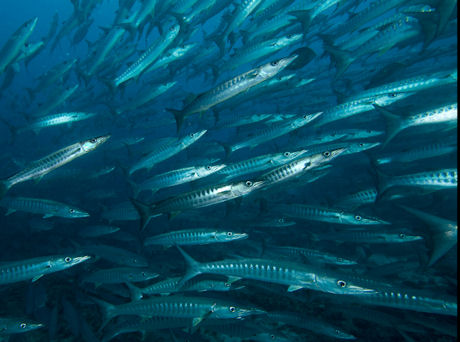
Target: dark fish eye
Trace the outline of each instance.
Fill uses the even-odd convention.
[[[284,152],[284,156],[287,157],[290,155],[290,152]]]
[[[276,66],[278,63],[278,61],[274,61],[269,64],[272,66]]]
[[[270,335],[271,339],[274,340],[275,339],[275,335],[271,334],[273,335]]]
[[[230,312],[235,312],[236,310],[237,309],[233,306],[229,307],[229,309]]]
[[[90,143],[95,143],[98,141],[96,140],[98,139],[94,138],[90,140]]]
[[[338,280],[337,283],[338,286],[342,288],[346,287],[347,283],[346,282],[342,280]]]
[[[254,184],[250,181],[246,181],[245,184],[246,186],[250,187]]]
[[[359,215],[355,215],[355,217],[354,218],[359,221],[363,218]]]
[[[227,236],[229,236],[229,237],[233,235],[233,233],[231,232],[227,232]]]
[[[226,287],[230,287],[232,285],[230,283],[226,283],[224,284]]]
[[[72,261],[72,258],[71,257],[67,257],[63,260],[67,263],[68,263]]]
[[[21,328],[23,329],[27,327],[27,324],[25,323],[21,323],[20,325],[20,329]]]
[[[360,143],[359,146],[362,147],[365,145],[362,143]]]
[[[323,152],[323,156],[326,157],[328,157],[332,154],[328,151],[324,151],[326,152]]]
[[[399,233],[399,237],[403,239],[406,237],[404,233],[401,233],[400,235]]]
[[[292,34],[288,34],[287,37],[288,39],[292,38]]]
[[[211,170],[211,166],[207,166],[206,168],[207,170]]]
[[[395,93],[391,93],[390,92],[389,97],[395,97],[398,95]]]
[[[194,136],[193,132],[192,134],[191,132],[189,135],[190,138],[193,138]]]

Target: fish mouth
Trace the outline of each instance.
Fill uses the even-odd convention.
[[[103,135],[105,136],[101,136],[97,138],[96,138],[99,144],[101,144],[107,141],[111,136],[112,135]]]
[[[248,234],[246,233],[234,233],[233,236],[235,240],[238,239],[238,240],[242,239],[246,239],[248,238]]]
[[[74,257],[73,260],[73,264],[76,264],[81,263],[85,261],[90,259],[92,257],[88,255],[84,255],[86,256],[82,256]]]

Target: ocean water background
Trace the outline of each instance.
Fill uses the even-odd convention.
[[[0,180],[10,176],[27,164],[75,142],[106,134],[111,134],[110,140],[95,151],[60,168],[36,183],[28,182],[15,186],[7,195],[52,199],[84,209],[91,216],[83,219],[43,218],[36,215],[19,212],[8,216],[0,215],[0,262],[78,251],[79,247],[87,243],[102,243],[137,252],[148,259],[151,267],[164,276],[183,275],[185,264],[176,249],[152,250],[141,247],[143,237],[173,230],[210,226],[250,233],[248,241],[189,248],[190,254],[200,261],[220,260],[226,257],[259,257],[266,245],[316,247],[364,261],[363,273],[399,283],[410,282],[404,272],[421,276],[410,284],[429,293],[457,296],[457,253],[456,246],[431,268],[425,267],[431,251],[430,231],[420,219],[388,202],[358,210],[360,214],[378,217],[393,223],[395,229],[424,236],[422,243],[369,245],[349,244],[312,240],[308,230],[319,233],[337,231],[336,226],[321,222],[298,221],[294,227],[257,229],[260,212],[276,213],[275,203],[303,203],[330,207],[340,198],[376,184],[377,177],[372,159],[381,154],[389,154],[436,142],[457,141],[456,130],[435,129],[431,130],[415,129],[400,134],[383,150],[373,150],[345,157],[335,163],[327,175],[309,184],[289,184],[275,192],[268,191],[259,196],[244,198],[242,202],[199,209],[195,216],[180,215],[170,221],[166,215],[153,219],[144,233],[139,233],[139,220],[115,221],[122,231],[130,234],[136,241],[126,241],[107,238],[83,239],[78,237],[79,227],[108,223],[103,214],[134,196],[128,179],[138,183],[156,174],[195,164],[202,158],[215,158],[230,163],[269,153],[299,150],[297,143],[310,134],[352,128],[385,131],[385,119],[375,110],[355,120],[338,122],[319,130],[306,127],[254,148],[235,151],[227,160],[221,144],[238,142],[238,134],[249,133],[258,125],[216,130],[212,129],[216,114],[293,113],[297,114],[314,113],[336,105],[342,91],[349,95],[364,90],[368,80],[382,68],[396,62],[409,62],[401,70],[390,75],[389,82],[457,67],[456,32],[452,35],[453,15],[445,35],[436,38],[429,47],[434,50],[439,47],[440,55],[419,60],[415,57],[423,51],[423,38],[419,36],[407,44],[353,63],[344,76],[335,81],[335,64],[324,51],[322,40],[315,37],[229,71],[219,72],[220,61],[231,57],[229,52],[192,72],[193,57],[183,68],[171,74],[165,71],[142,75],[138,82],[129,81],[123,90],[110,91],[105,83],[107,75],[94,77],[86,84],[79,75],[89,54],[88,42],[97,42],[103,31],[99,28],[112,26],[119,1],[104,0],[91,13],[93,22],[83,40],[75,45],[71,43],[72,33],[62,38],[54,51],[49,50],[52,41],[25,67],[23,62],[11,85],[0,93]],[[293,71],[284,70],[280,75],[294,74],[300,79],[315,79],[301,91],[286,86],[239,101],[237,96],[234,107],[212,110],[202,115],[194,114],[187,118],[182,134],[207,129],[206,137],[146,173],[146,169],[128,178],[125,171],[146,153],[156,139],[177,136],[176,125],[168,108],[181,109],[188,93],[200,94],[233,77],[259,65],[291,55],[298,48],[306,45],[316,52],[316,57],[304,67]],[[115,266],[106,260],[77,266],[73,269],[43,277],[39,281],[0,286],[0,316],[27,317],[47,323],[44,329],[11,337],[9,341],[74,341],[89,340],[70,313],[63,308],[62,298],[69,300],[97,337],[101,316],[78,281],[85,273]],[[251,302],[268,310],[286,310],[314,315],[353,333],[359,341],[394,341],[405,339],[395,330],[362,321],[352,322],[346,320],[346,300],[336,299],[345,309],[337,309],[334,295],[324,298],[313,291],[303,290],[286,299],[248,283],[244,292],[232,291],[233,298],[243,303]],[[82,111],[99,113],[96,117],[70,125],[43,129],[38,135],[29,130],[14,137],[10,127],[22,127],[48,99],[54,86],[32,98],[27,89],[34,89],[38,77],[57,64],[73,58],[79,59],[63,86],[80,85],[75,94],[52,112]],[[47,35],[54,13],[59,15],[58,33],[73,12],[72,2],[61,0],[3,0],[0,4],[0,47],[4,45],[16,29],[28,19],[38,17],[37,26],[28,41],[35,42]],[[420,191],[403,199],[401,203],[453,221],[457,221],[457,195],[454,189],[429,192]],[[394,105],[393,110],[404,115],[458,101],[456,83],[425,90]],[[179,82],[146,107],[116,116],[110,113],[110,108],[133,100],[145,87],[172,80]],[[457,167],[456,154],[449,153],[435,158],[381,168],[387,174],[402,174]],[[161,190],[155,195],[142,194],[137,198],[150,203],[219,182],[212,176],[193,183]],[[202,25],[188,41],[207,49],[206,35],[214,30],[225,17],[220,13]],[[411,332],[414,340],[449,341],[456,339],[433,329],[417,326],[421,331]],[[295,328],[290,336],[303,341],[330,341],[331,337]],[[155,29],[133,40],[139,54],[160,36]],[[335,26],[347,21],[347,13],[335,16],[333,7],[315,22],[314,30],[329,18]],[[144,137],[143,143],[114,150],[123,138]],[[221,340],[207,335],[182,336],[182,331],[175,329],[179,340]],[[436,322],[456,325],[454,316],[422,315]],[[404,321],[411,311],[376,307]],[[57,305],[59,314],[56,332],[49,332],[51,312]],[[154,332],[147,336],[148,341],[171,340],[167,332]],[[116,167],[114,171],[91,180],[88,176],[108,166]],[[112,79],[139,55],[134,54],[121,64],[116,74],[108,75]],[[116,340],[138,341],[140,334],[121,335]],[[117,295],[108,295],[104,300],[122,302]],[[255,224],[243,226],[239,220],[247,218]],[[364,2],[354,8],[358,11],[369,2]],[[368,141],[383,142],[383,137],[374,138]],[[119,45],[111,57],[124,49]],[[233,48],[245,47],[238,40]]]

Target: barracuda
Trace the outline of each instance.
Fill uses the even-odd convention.
[[[267,252],[272,252],[290,257],[301,257],[307,260],[307,262],[320,263],[324,263],[345,266],[355,265],[358,263],[356,261],[335,255],[333,254],[318,250],[309,248],[304,248],[288,246],[273,246],[268,249]]]
[[[130,79],[139,77],[161,54],[172,42],[177,36],[180,30],[180,26],[176,24],[171,26],[167,29],[163,28],[166,33],[166,35],[160,39],[160,41],[154,43],[137,60],[113,81],[113,85],[116,87]]]
[[[226,181],[236,177],[257,172],[263,171],[267,169],[279,166],[287,163],[304,155],[308,150],[301,150],[292,152],[287,151],[282,153],[268,154],[245,160],[228,165],[224,168],[218,171],[217,173],[225,176],[224,180]]]
[[[293,61],[298,55],[295,55],[268,63],[237,76],[211,90],[201,94],[192,101],[181,110],[167,109],[174,114],[176,121],[178,132],[182,126],[185,117],[195,113],[203,113],[212,107],[233,97],[243,92],[256,85],[273,77],[281,71]]]
[[[101,307],[104,316],[103,327],[113,318],[122,315],[135,315],[145,317],[162,317],[189,318],[193,319],[193,326],[198,325],[204,318],[215,319],[239,319],[254,314],[261,314],[263,311],[247,307],[242,307],[217,299],[202,297],[186,297],[175,295],[175,296],[145,299],[115,306],[95,298],[92,299]]]
[[[194,181],[211,175],[226,167],[225,163],[218,165],[196,166],[169,171],[155,176],[138,185],[132,184],[135,196],[137,196],[142,190],[148,190],[154,193],[160,189],[178,185]]]
[[[27,21],[18,28],[8,40],[5,44],[0,51],[0,74],[2,74],[7,68],[17,58],[20,53],[23,46],[34,30],[38,21],[38,17]]]
[[[160,275],[148,269],[138,268],[133,268],[121,267],[119,268],[103,269],[91,273],[87,275],[82,278],[82,282],[89,282],[99,284],[112,284],[132,282],[137,282],[149,280],[156,278]]]
[[[310,170],[329,162],[345,151],[342,147],[338,149],[329,151],[318,154],[311,155],[297,159],[287,164],[281,166],[260,176],[258,180],[262,182],[264,187],[279,183],[299,176]]]
[[[390,188],[397,187],[412,187],[429,190],[453,189],[457,189],[457,169],[441,169],[443,170],[430,171],[391,177],[378,172],[378,188],[379,196],[382,197]]]
[[[47,274],[62,271],[90,259],[90,256],[55,255],[53,256],[47,256],[12,262],[6,262],[0,263],[0,285],[10,284],[31,279],[33,282]]]
[[[248,180],[234,183],[220,184],[186,193],[173,197],[164,200],[149,206],[137,200],[130,199],[138,211],[141,218],[141,229],[144,229],[149,222],[151,218],[163,214],[167,214],[172,217],[185,210],[205,207],[225,202],[239,197],[246,196],[263,185],[263,182],[259,181],[252,182]]]
[[[182,137],[176,138],[168,138],[161,140],[159,144],[146,156],[134,164],[129,170],[129,175],[131,175],[135,172],[144,168],[151,169],[152,167],[160,162],[165,160],[185,149],[202,137],[208,130],[202,130],[202,131],[191,133]]]
[[[23,333],[34,330],[39,328],[44,327],[44,324],[28,319],[22,318],[0,317],[0,336],[6,336],[14,334]]]
[[[389,222],[376,218],[367,217],[338,209],[300,204],[276,204],[275,207],[276,211],[290,217],[294,218],[339,224],[358,225],[371,225],[390,224]]]
[[[33,130],[37,135],[41,129],[54,126],[65,124],[69,124],[73,122],[76,122],[88,119],[96,115],[95,113],[73,112],[63,112],[65,113],[60,113],[47,116],[39,118],[35,120],[27,126],[18,130],[18,133],[29,130]]]
[[[244,233],[237,233],[230,231],[222,231],[207,229],[195,228],[197,229],[191,229],[168,232],[168,233],[147,237],[144,242],[144,246],[159,245],[169,247],[176,245],[200,245],[229,242],[248,238],[248,234]]]
[[[391,231],[387,232],[383,231],[365,231],[357,230],[359,231],[336,232],[332,232],[328,234],[314,235],[316,239],[337,241],[344,242],[364,243],[371,244],[384,244],[407,243],[424,240],[422,236],[413,235],[402,232],[397,232]]]
[[[457,124],[457,117],[458,113],[457,108],[457,103],[453,103],[444,106],[410,116],[406,117],[402,117],[378,106],[375,106],[383,115],[386,120],[387,130],[387,134],[383,146],[385,146],[400,132],[410,127],[416,127],[426,125],[430,125],[442,123],[449,125],[453,128],[456,128]]]
[[[288,286],[288,291],[294,291],[303,288],[309,288],[314,281],[315,276],[311,269],[302,264],[265,259],[233,259],[203,263],[200,263],[191,258],[185,251],[178,246],[179,250],[184,257],[187,263],[187,271],[181,281],[180,285],[201,274],[206,274],[223,275],[229,277],[231,281],[235,281],[239,279],[251,279],[280,284]]]
[[[43,215],[43,218],[57,217],[70,218],[81,218],[90,216],[88,213],[77,208],[66,204],[50,200],[38,198],[14,197],[4,197],[0,202],[0,206],[7,209],[7,215],[19,211]]]
[[[30,180],[40,180],[43,176],[75,159],[84,155],[94,150],[109,139],[110,135],[94,138],[73,144],[55,152],[39,160],[32,162],[21,171],[8,178],[5,180],[0,181],[0,200],[4,196],[9,189],[16,184]]]
[[[230,145],[223,144],[226,154],[229,155],[234,152],[240,149],[248,147],[253,148],[263,143],[274,139],[293,131],[306,125],[310,122],[314,120],[322,114],[322,112],[311,114],[306,114],[299,117],[294,118],[285,122],[275,123],[267,127],[261,129],[257,131],[249,138],[238,143]]]

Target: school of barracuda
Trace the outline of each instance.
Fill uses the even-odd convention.
[[[39,12],[0,40],[0,206],[5,215],[0,218],[0,341],[321,341],[344,340],[375,341],[457,341],[457,2],[453,0],[142,0],[69,0],[72,15],[63,18],[60,10],[23,3]],[[0,15],[8,20],[9,7],[2,2]],[[50,13],[51,22],[41,20],[39,13]],[[102,10],[107,23],[100,24]]]

